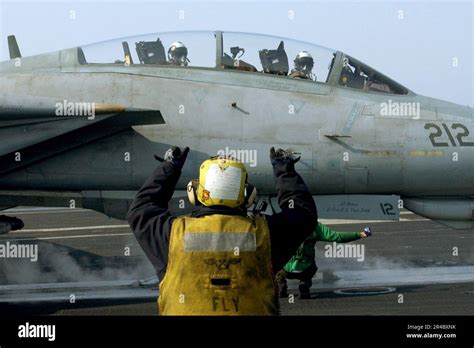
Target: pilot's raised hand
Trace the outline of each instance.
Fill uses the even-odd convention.
[[[372,235],[371,228],[369,227],[365,227],[363,231],[359,233],[361,238],[366,238],[371,236]]]
[[[157,161],[163,162],[165,161],[171,163],[175,167],[181,168],[183,167],[187,157],[189,151],[189,147],[185,147],[183,151],[178,147],[172,147],[166,151],[164,156],[163,158],[156,155],[154,156]]]
[[[300,160],[301,156],[294,156],[296,155],[292,152],[293,151],[280,149],[276,150],[273,146],[270,150],[270,157],[272,165],[275,165],[279,163],[290,163],[294,164],[298,162]]]

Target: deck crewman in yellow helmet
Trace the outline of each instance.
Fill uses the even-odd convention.
[[[317,221],[317,213],[315,203],[303,180],[295,171],[295,163],[300,160],[287,151],[270,149],[270,153],[281,212],[270,215],[247,215],[247,209],[256,197],[256,188],[249,183],[246,167],[241,161],[227,157],[214,157],[203,162],[199,171],[199,179],[193,180],[187,186],[189,200],[196,205],[196,210],[189,216],[172,216],[167,207],[181,174],[189,149],[172,148],[168,150],[163,158],[157,157],[162,163],[139,190],[130,208],[127,219],[139,243],[155,268],[160,282],[159,311],[161,315],[275,315],[279,313],[278,290],[274,273],[282,268],[313,230]]]

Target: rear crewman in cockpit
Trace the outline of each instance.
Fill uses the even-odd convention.
[[[339,84],[345,87],[347,86],[352,87],[352,83],[357,79],[357,76],[360,76],[360,70],[359,72],[357,68],[354,72],[349,64],[349,60],[345,57],[343,60],[343,65],[340,78]]]
[[[314,65],[314,61],[310,53],[306,51],[302,51],[297,54],[294,60],[294,68],[291,72],[289,76],[291,77],[303,79],[308,79],[316,81],[316,76],[312,72],[312,70]]]
[[[168,58],[169,64],[174,65],[183,66],[187,66],[190,61],[187,57],[188,53],[187,47],[181,42],[177,41],[172,43],[169,47],[168,52]]]

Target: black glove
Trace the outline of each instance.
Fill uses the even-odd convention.
[[[181,168],[183,167],[187,157],[189,151],[189,147],[185,147],[185,148],[182,152],[179,147],[173,147],[169,149],[168,149],[165,154],[163,158],[160,157],[156,155],[154,155],[155,159],[161,162],[165,161],[171,163],[176,167]]]
[[[301,156],[295,157],[292,151],[280,149],[276,150],[273,146],[270,150],[270,157],[272,165],[275,165],[279,163],[291,163],[295,164],[296,163],[300,160]]]
[[[0,218],[2,222],[5,222],[10,224],[11,226],[11,230],[13,231],[21,229],[24,227],[24,224],[22,220],[18,218],[2,215],[1,214]]]

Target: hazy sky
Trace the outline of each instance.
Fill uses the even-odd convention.
[[[11,1],[0,0],[0,60],[8,59],[6,35],[16,34],[22,54],[26,56],[120,37],[150,33],[183,30],[216,30],[250,32],[281,36],[311,42],[348,53],[389,76],[417,93],[474,107],[473,68],[474,1],[455,2],[451,1],[407,1],[403,2],[385,1],[367,2],[351,1],[162,1]]]

